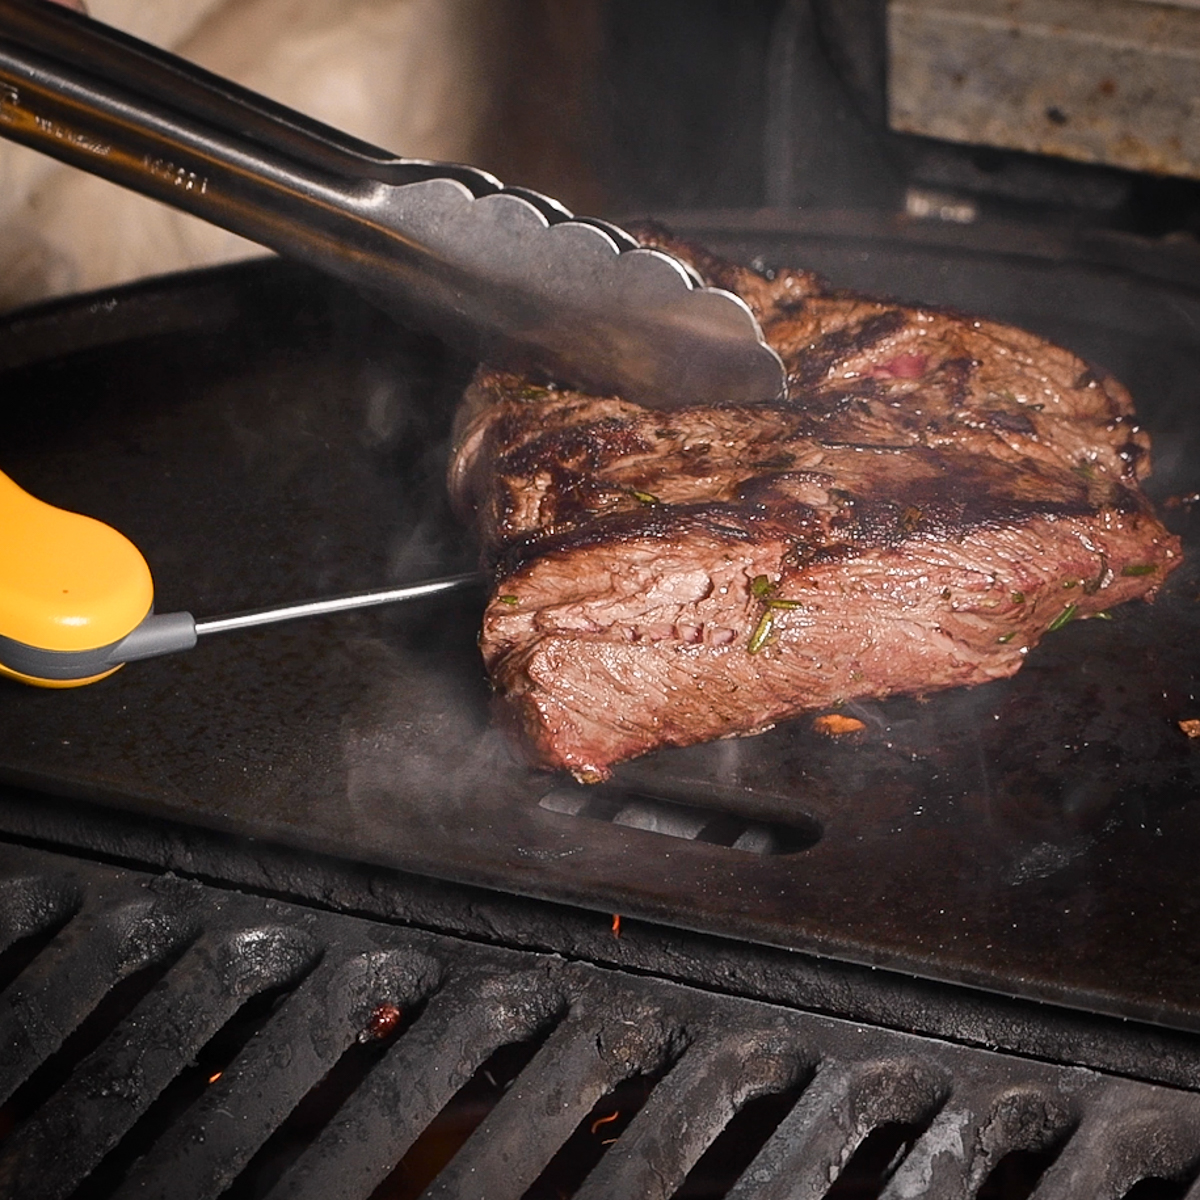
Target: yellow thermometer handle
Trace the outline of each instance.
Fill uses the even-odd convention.
[[[153,583],[147,563],[136,547],[118,531],[90,517],[60,509],[31,496],[0,471],[0,674],[49,687],[77,686],[111,673],[115,666],[79,679],[51,679],[17,669],[16,664],[39,660],[39,654],[89,655],[119,642],[141,623],[153,607]]]

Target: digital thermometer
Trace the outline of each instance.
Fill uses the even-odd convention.
[[[80,686],[102,679],[126,663],[192,648],[201,635],[414,599],[481,583],[483,577],[473,572],[394,588],[371,590],[200,620],[185,612],[158,614],[153,612],[153,584],[149,567],[139,550],[122,533],[91,517],[58,508],[33,497],[0,471],[0,674],[37,686],[59,688]]]

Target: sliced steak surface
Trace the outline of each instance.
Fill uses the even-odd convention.
[[[484,618],[480,645],[503,712],[537,763],[590,780],[606,778],[612,764],[651,750],[760,730],[787,716],[847,700],[974,684],[1011,675],[1046,631],[1133,598],[1149,598],[1180,560],[1179,542],[1160,525],[1138,484],[1149,468],[1149,443],[1123,386],[1059,347],[1012,327],[937,310],[907,307],[833,290],[808,272],[759,275],[647,230],[642,239],[689,260],[706,281],[745,298],[788,367],[788,398],[770,406],[691,407],[662,412],[481,369],[466,396],[449,480],[455,502],[476,521],[497,584]]]

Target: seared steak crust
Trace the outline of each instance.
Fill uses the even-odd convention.
[[[830,290],[813,274],[785,270],[771,279],[648,232],[643,239],[687,259],[707,281],[743,295],[788,367],[789,395],[776,405],[651,411],[613,397],[590,396],[483,369],[468,390],[450,477],[453,496],[476,520],[498,585],[485,615],[480,646],[501,703],[538,763],[602,779],[613,763],[654,749],[758,730],[788,715],[855,697],[930,691],[1008,676],[1047,629],[1153,592],[1179,561],[1179,542],[1159,524],[1137,483],[1148,470],[1148,445],[1124,388],[1068,352],[1015,328],[932,309],[912,308]]]

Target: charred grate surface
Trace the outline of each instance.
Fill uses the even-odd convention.
[[[868,1195],[888,1198],[993,1196],[999,1168],[1022,1157],[1039,1165],[1024,1194],[1043,1200],[1119,1200],[1156,1179],[1157,1195],[1200,1195],[1200,1094],[941,1042],[531,953],[509,950],[18,847],[0,847],[0,960],[13,968],[0,987],[0,1195],[38,1200],[55,1197],[373,1197],[417,1195],[452,1198],[728,1196],[732,1200]],[[738,1123],[743,1113],[736,1170],[713,1191],[696,1174]],[[862,1191],[846,1182],[869,1146],[890,1132],[898,1146]],[[573,1140],[587,1147],[582,1178],[573,1178],[561,1152]]]

